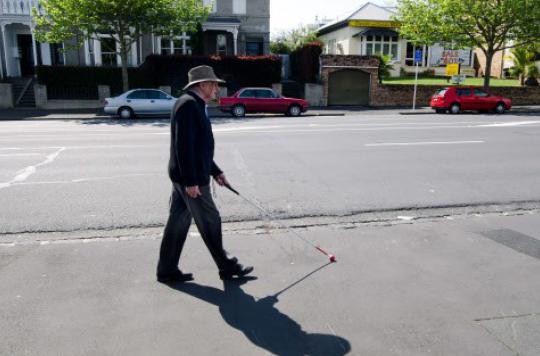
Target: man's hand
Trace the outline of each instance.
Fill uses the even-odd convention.
[[[214,179],[220,186],[224,186],[225,184],[229,184],[228,180],[227,179],[223,173],[220,174],[214,177]]]
[[[186,192],[191,198],[195,199],[199,196],[202,195],[199,189],[199,186],[197,185],[195,186],[186,187]]]

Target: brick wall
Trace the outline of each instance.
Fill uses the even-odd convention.
[[[372,102],[374,88],[378,87],[378,67],[379,61],[376,57],[368,56],[344,55],[320,55],[321,67],[321,80],[323,84],[323,102],[325,106],[328,105],[328,90],[329,74],[333,72],[347,68],[360,70],[370,74],[370,84],[371,92],[369,105],[375,106]]]
[[[412,106],[414,85],[377,85],[376,91],[372,89],[370,102],[372,106],[378,107],[387,106]],[[491,87],[489,91],[492,95],[504,96],[512,99],[513,105],[540,105],[540,87]],[[430,98],[437,90],[445,86],[426,86],[422,85],[417,87],[417,93],[416,106],[429,106]]]
[[[414,85],[380,85],[378,82],[378,58],[369,56],[341,55],[321,55],[321,78],[323,85],[323,102],[325,106],[328,105],[328,84],[329,74],[335,71],[348,68],[361,70],[371,75],[370,84],[370,94],[369,105],[374,107],[397,106],[412,106]],[[493,87],[488,91],[494,95],[504,96],[512,99],[514,105],[540,105],[540,87]],[[448,85],[436,86],[428,86],[422,85],[417,87],[417,91],[416,106],[428,106],[432,95],[439,89]]]

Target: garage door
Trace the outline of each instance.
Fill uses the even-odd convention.
[[[367,73],[360,70],[350,69],[343,69],[329,74],[328,93],[328,105],[369,105],[370,75]]]

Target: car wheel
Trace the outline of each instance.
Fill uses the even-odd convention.
[[[288,110],[286,114],[289,116],[294,116],[292,117],[300,116],[301,112],[301,107],[298,105],[291,105]]]
[[[130,119],[134,118],[134,114],[132,109],[129,107],[121,107],[118,111],[118,116],[122,119]]]
[[[461,110],[460,105],[456,103],[455,103],[451,105],[449,110],[451,114],[459,114]]]
[[[498,103],[495,108],[495,112],[498,114],[503,114],[505,112],[506,108],[504,104],[505,103]]]
[[[236,117],[241,117],[245,116],[245,107],[241,105],[235,105],[232,109],[232,115]]]

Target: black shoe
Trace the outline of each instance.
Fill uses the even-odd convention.
[[[240,278],[245,276],[252,272],[254,269],[254,267],[250,266],[245,267],[240,264],[237,264],[233,269],[220,271],[219,274],[221,280],[229,280],[234,279],[235,276]]]
[[[192,274],[190,273],[185,273],[180,272],[170,275],[158,275],[157,277],[157,281],[162,283],[166,283],[183,282],[191,281],[194,279]]]

